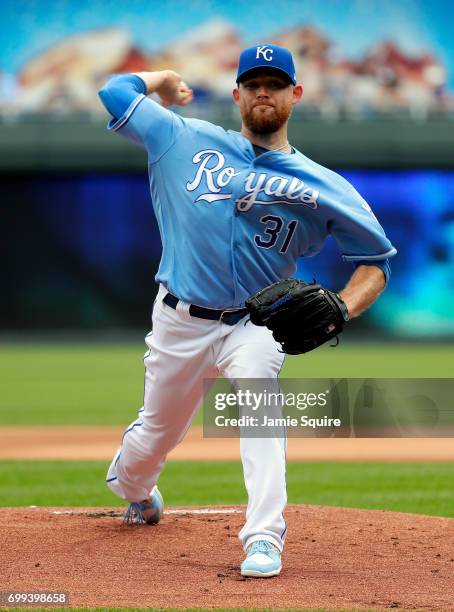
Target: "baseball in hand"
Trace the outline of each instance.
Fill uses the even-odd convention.
[[[177,105],[184,106],[190,103],[193,98],[193,92],[183,80],[182,82],[180,75],[177,73],[172,71],[168,71],[166,78],[162,85],[157,90],[157,92],[161,98],[163,106],[170,106],[175,104]]]
[[[184,81],[181,81],[180,84],[178,91],[178,100],[176,103],[180,105],[185,105],[191,102],[193,98],[193,93],[192,89],[190,89]]]

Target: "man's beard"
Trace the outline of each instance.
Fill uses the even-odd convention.
[[[271,108],[272,112],[268,111],[264,114],[255,108],[248,110],[244,109],[241,113],[244,124],[252,133],[259,134],[269,134],[278,131],[287,121],[291,114],[292,108],[291,104],[287,106],[283,106],[279,109],[275,107]]]

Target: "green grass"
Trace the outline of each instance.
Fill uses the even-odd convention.
[[[134,410],[141,406],[143,398],[143,370],[142,358],[146,348],[135,344],[56,344],[43,345],[0,344],[0,370],[2,374],[2,396],[0,400],[0,424],[123,424],[134,418]]]
[[[289,503],[300,503],[388,510],[433,515],[454,517],[454,463],[423,463],[291,463],[287,467]],[[17,506],[36,505],[51,506],[118,505],[122,502],[108,490],[104,483],[107,462],[39,461],[0,461],[0,498],[3,506]],[[241,466],[239,462],[169,462],[162,475],[160,485],[168,505],[189,505],[240,504],[246,501]]]
[[[0,424],[126,424],[135,418],[135,412],[143,403],[143,356],[146,347],[139,343],[29,344],[9,342],[0,344],[0,370],[2,380],[0,402]],[[324,347],[302,356],[287,358],[281,376],[290,378],[343,377],[451,377],[454,357],[454,344],[349,344],[344,341],[339,348]]]

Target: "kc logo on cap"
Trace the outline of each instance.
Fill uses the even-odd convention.
[[[260,59],[260,54],[266,61],[270,62],[272,59],[273,53],[273,49],[267,46],[257,46],[257,48],[256,59]]]
[[[291,52],[286,48],[272,44],[258,44],[244,50],[240,55],[237,76],[237,83],[239,83],[249,71],[255,70],[259,68],[271,68],[285,74],[292,83],[296,86],[296,78],[293,58]]]

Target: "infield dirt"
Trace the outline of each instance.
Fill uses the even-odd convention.
[[[284,569],[279,577],[268,579],[241,578],[238,566],[244,556],[236,535],[244,519],[244,508],[169,508],[159,526],[124,526],[118,509],[73,509],[31,508],[0,509],[2,591],[68,591],[71,607],[128,607],[275,608],[376,609],[416,610],[449,612],[454,610],[454,519],[375,511],[307,506],[289,506],[286,512],[289,534],[283,559]]]
[[[19,459],[110,460],[114,454],[125,429],[117,426],[50,426],[0,426],[0,436],[2,443],[0,450],[0,459]],[[454,445],[451,438],[289,438],[287,457],[288,461],[419,461],[423,462],[442,461],[454,461]],[[240,455],[238,438],[204,438],[202,426],[192,426],[183,441],[169,455],[169,460],[238,460]]]

